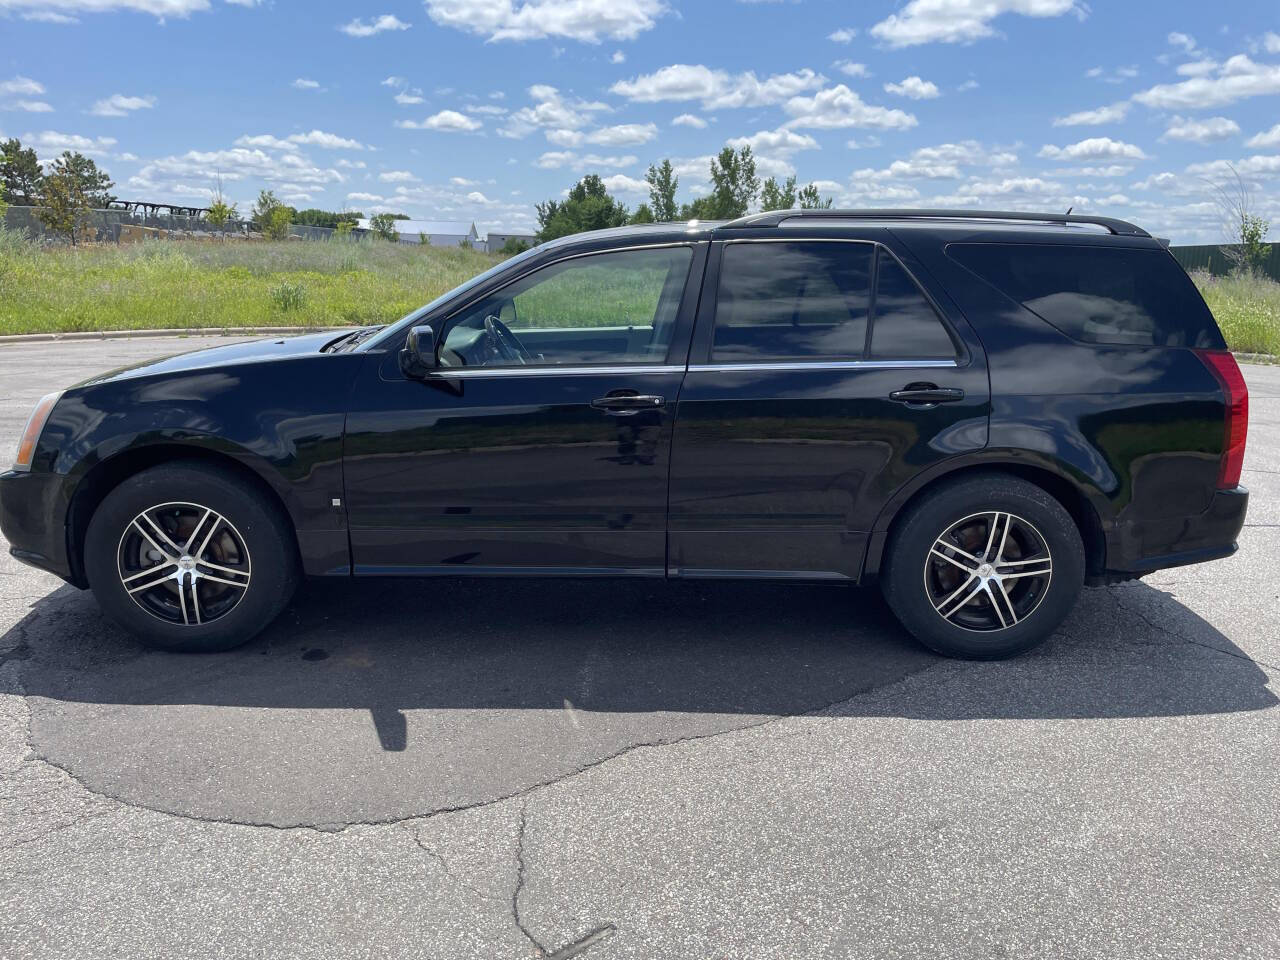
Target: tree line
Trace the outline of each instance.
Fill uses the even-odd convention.
[[[685,220],[725,220],[743,216],[758,200],[761,211],[788,209],[824,209],[832,207],[832,199],[822,197],[814,182],[800,188],[794,175],[780,183],[772,176],[761,182],[757,175],[755,159],[748,145],[736,150],[726,145],[710,162],[711,189],[706,195],[678,205],[676,198],[679,180],[669,159],[650,165],[645,176],[649,189],[649,200],[632,211],[610,194],[598,174],[588,174],[577,182],[564,200],[551,200],[535,205],[540,229],[536,239],[541,242],[579,232],[626,225]]]
[[[41,165],[34,149],[24,148],[18,139],[11,138],[0,143],[0,201],[39,207],[37,215],[52,232],[68,237],[74,245],[89,210],[107,205],[116,198],[109,191],[115,185],[106,172],[99,169],[93,160],[77,152],[65,151],[46,167]]]

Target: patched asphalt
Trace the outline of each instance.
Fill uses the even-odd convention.
[[[582,955],[590,958],[1005,957],[1272,957],[1280,955],[1280,719],[1272,676],[1280,667],[1280,367],[1244,366],[1253,408],[1246,472],[1252,505],[1237,557],[1086,593],[1060,633],[1034,654],[1003,665],[948,662],[923,651],[896,625],[874,592],[820,586],[459,581],[307,584],[278,622],[243,650],[207,658],[145,652],[100,616],[92,597],[2,556],[0,563],[0,952],[6,957],[521,957]],[[34,343],[0,348],[0,449],[8,456],[31,404],[43,393],[112,367],[225,339]]]

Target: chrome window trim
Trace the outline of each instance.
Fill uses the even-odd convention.
[[[839,361],[777,361],[773,362],[696,364],[690,365],[688,369],[690,373],[712,373],[776,371],[819,371],[901,369],[929,369],[954,368],[959,365],[955,359],[905,359],[901,360],[861,360]]]
[[[629,374],[684,374],[687,368],[683,365],[653,364],[636,363],[624,365],[581,366],[530,365],[517,367],[438,367],[430,372],[429,378],[454,379],[474,379],[494,377],[581,376],[603,375],[614,376]]]

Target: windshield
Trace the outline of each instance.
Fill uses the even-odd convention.
[[[376,348],[387,341],[392,339],[442,304],[478,286],[511,266],[516,265],[529,258],[542,248],[534,247],[501,262],[450,290],[383,329],[380,334],[360,344],[356,351],[365,351]]]

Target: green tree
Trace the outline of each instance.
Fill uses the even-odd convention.
[[[345,221],[356,222],[364,217],[362,213],[345,211],[337,212],[310,208],[295,212],[293,222],[297,224],[336,229],[339,223]]]
[[[266,220],[263,231],[266,237],[272,240],[284,240],[289,236],[292,219],[292,209],[283,205],[278,205],[272,209]]]
[[[653,213],[648,204],[642,202],[631,215],[628,222],[631,224],[650,224],[655,222],[655,218]]]
[[[625,225],[628,218],[627,207],[611,197],[598,174],[586,175],[572,188],[564,201],[551,200],[535,205],[540,226],[537,240],[542,242],[576,233]]]
[[[811,182],[798,192],[798,206],[802,209],[828,209],[832,207],[832,201],[830,197],[822,198],[816,185]]]
[[[334,229],[337,237],[342,238],[348,238],[351,234],[353,229],[356,225],[354,221],[343,219],[338,221]]]
[[[685,205],[681,211],[681,218],[703,220],[732,219],[742,216],[751,207],[760,191],[760,182],[756,174],[756,166],[750,147],[745,146],[737,151],[727,146],[710,162],[710,172],[712,187],[710,194]]]
[[[6,192],[3,184],[0,184],[0,232],[6,228],[5,220],[9,205],[6,199]]]
[[[51,232],[67,239],[74,247],[88,222],[92,207],[83,182],[71,166],[59,158],[42,181],[42,204],[36,215]]]
[[[513,256],[528,250],[530,246],[528,242],[522,239],[515,237],[508,237],[499,252],[505,256]]]
[[[215,179],[215,185],[211,203],[205,218],[209,224],[221,233],[225,230],[227,223],[237,217],[236,205],[226,203],[222,187],[222,181],[220,176]]]
[[[396,226],[396,221],[400,218],[393,214],[384,212],[375,215],[369,220],[370,229],[374,234],[385,240],[396,242],[399,236]]]
[[[77,190],[90,208],[99,209],[105,207],[116,198],[108,192],[114,183],[106,172],[99,170],[93,160],[77,152],[65,151],[54,162],[54,168],[61,176],[73,181]]]
[[[645,177],[649,185],[650,207],[654,222],[670,222],[677,219],[678,212],[676,197],[679,181],[669,160],[665,158],[660,165],[650,165]]]
[[[0,144],[0,185],[11,203],[23,205],[36,205],[41,195],[42,172],[36,153],[32,148],[23,149],[19,139],[11,138]]]
[[[780,188],[776,179],[772,176],[765,180],[760,191],[760,207],[762,211],[787,210],[794,208],[796,204],[797,194],[797,178],[793,175],[786,179],[784,185]]]
[[[254,230],[266,234],[275,210],[280,207],[288,211],[289,223],[293,222],[293,217],[296,212],[293,208],[285,206],[282,202],[278,200],[273,191],[264,189],[260,191],[259,196],[250,213],[251,224]]]

